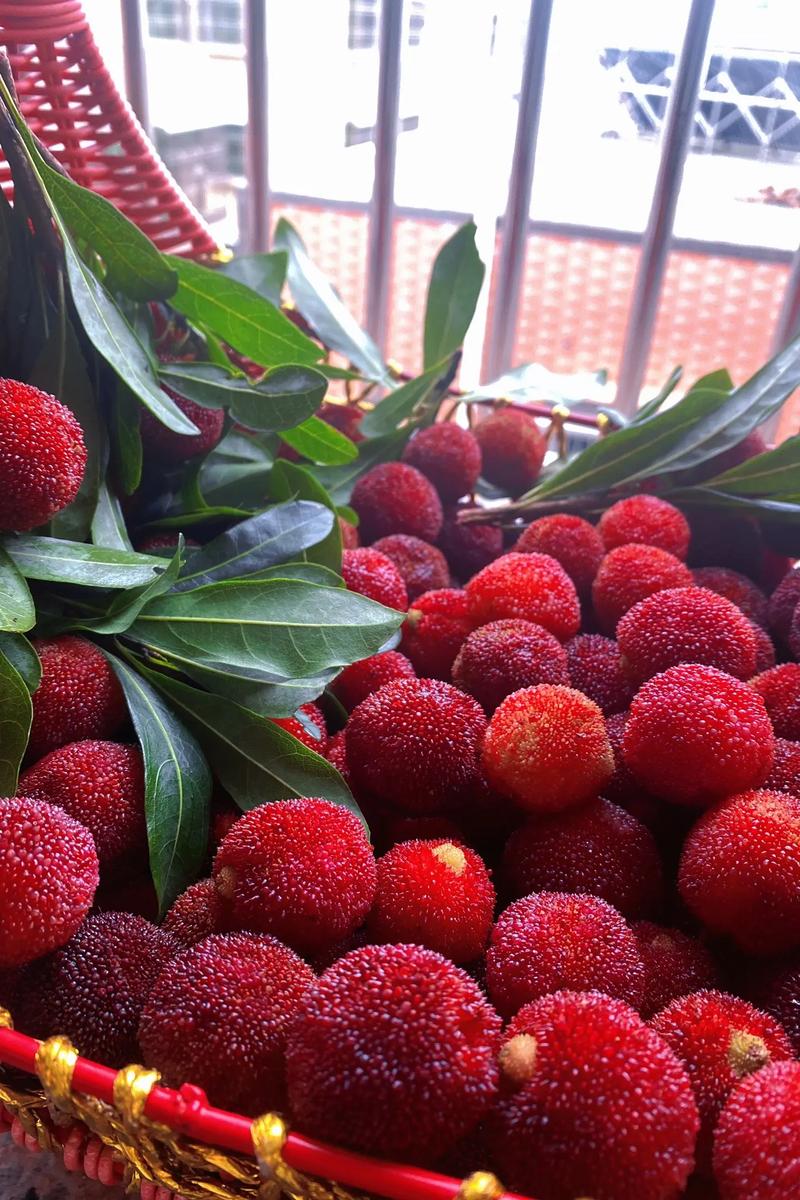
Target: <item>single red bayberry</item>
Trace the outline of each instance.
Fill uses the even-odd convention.
[[[718,981],[718,972],[711,954],[700,940],[676,929],[663,926],[644,920],[633,922],[632,928],[645,968],[645,989],[639,1010],[644,1019],[652,1017],[674,999],[702,989],[715,987]]]
[[[800,1055],[800,963],[795,955],[788,961],[784,959],[765,963],[759,972],[748,971],[748,995],[753,1002],[776,1020],[786,1033],[796,1056]]]
[[[760,674],[774,667],[776,663],[776,653],[774,644],[767,630],[759,625],[753,624],[752,628],[756,639],[756,673]]]
[[[401,647],[421,677],[450,680],[453,663],[465,639],[475,626],[470,616],[466,592],[453,588],[444,588],[425,593],[414,601],[403,627]]]
[[[370,695],[386,683],[396,679],[414,678],[416,673],[412,664],[406,656],[396,651],[385,651],[354,663],[344,669],[332,683],[331,690],[342,705],[349,712]]]
[[[616,641],[599,634],[580,634],[566,643],[569,681],[572,687],[584,693],[598,705],[606,716],[626,710],[635,690],[624,673],[618,645]]]
[[[419,470],[434,486],[443,502],[450,503],[473,491],[481,471],[481,450],[476,437],[468,430],[462,428],[454,422],[440,422],[417,432],[407,444],[403,453],[403,461]]]
[[[482,454],[482,475],[489,482],[514,496],[521,494],[535,482],[541,470],[547,447],[547,439],[540,430],[534,416],[519,409],[506,407],[497,410],[475,427],[475,434]]]
[[[240,928],[273,934],[302,952],[317,952],[347,937],[355,931],[366,917],[375,896],[376,872],[373,854],[364,827],[354,814],[343,807],[319,798],[302,798],[265,804],[248,812],[235,823],[219,847],[213,863],[213,876],[229,920]]]
[[[614,632],[621,617],[637,602],[655,593],[672,588],[690,587],[693,582],[691,571],[683,562],[666,551],[654,546],[627,544],[612,549],[602,561],[592,587],[592,601],[601,628],[609,633]]]
[[[785,663],[776,666],[751,679],[751,685],[762,696],[776,735],[780,737],[800,742],[800,663]]]
[[[72,412],[52,396],[30,385],[11,379],[0,379],[0,530],[24,532],[44,524],[75,499],[83,479],[87,458],[82,429]]]
[[[493,919],[495,893],[484,863],[476,853],[461,844],[442,839],[405,841],[394,846],[378,861],[378,880],[375,902],[368,921],[368,931],[373,941],[384,943],[406,943],[422,945],[439,952],[457,963],[466,963],[478,958],[484,951]]]
[[[42,667],[41,681],[32,698],[33,714],[28,750],[31,759],[35,759],[69,742],[89,738],[108,738],[117,733],[126,717],[126,705],[120,684],[106,657],[93,643],[82,637],[65,635],[49,639],[35,639],[32,643],[39,657]]]
[[[225,906],[217,890],[213,878],[207,878],[194,883],[181,894],[174,902],[164,918],[162,928],[173,936],[181,946],[185,948],[193,945],[213,934],[223,932],[226,926],[225,917]]]
[[[800,601],[800,568],[796,567],[783,578],[770,597],[768,611],[768,621],[770,630],[777,641],[782,644],[787,644],[791,628],[792,621],[795,610]]]
[[[628,544],[640,544],[658,547],[684,562],[688,553],[690,537],[689,523],[679,509],[660,497],[650,494],[642,493],[620,500],[603,513],[597,528],[607,551]]]
[[[561,991],[525,1006],[506,1030],[500,1056],[500,1095],[488,1122],[489,1144],[498,1169],[507,1185],[546,1200],[573,1200],[576,1196],[603,1200],[669,1200],[680,1195],[693,1166],[694,1144],[699,1122],[687,1074],[670,1049],[625,1003],[594,992]]]
[[[479,523],[458,523],[458,509],[450,509],[445,512],[443,525],[437,543],[444,554],[454,575],[460,580],[466,581],[501,554],[503,549],[503,535],[500,527]]]
[[[502,1016],[511,1017],[525,1004],[563,988],[579,991],[598,990],[638,1007],[644,991],[645,973],[633,933],[620,913],[604,900],[594,896],[541,891],[513,902],[499,917],[494,927],[486,957],[487,986],[490,997]]]
[[[418,946],[394,945],[356,948],[328,969],[308,990],[291,1029],[286,1053],[290,1108],[301,1131],[335,1144],[400,1161],[429,1162],[439,1157],[478,1124],[493,1100],[498,1075],[495,1061],[501,1021],[470,977],[437,953]]]
[[[402,534],[396,534],[380,539],[374,543],[372,549],[385,555],[395,564],[405,583],[409,598],[412,601],[425,592],[441,588],[447,588],[450,582],[450,572],[444,554],[433,545],[418,538]]]
[[[398,568],[387,556],[371,548],[358,547],[351,550],[344,550],[342,554],[342,576],[348,590],[358,593],[386,606],[405,612],[408,607],[408,596],[406,587]]]
[[[406,813],[428,814],[454,806],[478,775],[478,751],[486,726],[486,718],[481,708],[473,699],[447,683],[428,678],[391,681],[366,699],[353,711],[347,726],[347,749],[348,763],[356,783]]]
[[[800,1192],[800,1062],[784,1061],[767,1067],[747,1077],[734,1089],[717,1122],[713,1153],[713,1170],[722,1200],[793,1200]]]
[[[538,818],[516,830],[507,843],[503,858],[503,875],[512,895],[518,897],[542,891],[590,894],[605,899],[629,919],[653,912],[660,902],[663,889],[662,868],[654,837],[643,824],[620,807],[599,797],[577,809]]]
[[[359,534],[368,544],[379,538],[398,533],[408,534],[434,543],[440,532],[443,519],[441,502],[435,489],[428,479],[415,468],[404,463],[392,462],[375,466],[358,480],[352,492],[351,504],[359,517]]]
[[[61,809],[31,798],[0,798],[0,894],[3,898],[3,912],[0,924],[0,969],[20,966],[66,943],[78,928],[91,906],[99,880],[97,855],[91,833]]]
[[[737,606],[749,620],[760,626],[766,627],[768,618],[768,599],[764,592],[748,577],[732,569],[723,567],[701,567],[691,571],[696,585],[721,595]]]
[[[590,594],[592,584],[605,553],[603,542],[596,528],[583,518],[570,514],[555,514],[537,519],[523,531],[515,545],[516,552],[545,554],[557,560],[572,580],[579,594],[583,596]]]
[[[146,837],[144,802],[144,773],[142,755],[138,747],[99,740],[83,740],[55,749],[21,775],[19,790],[21,795],[33,795],[63,809],[87,828],[94,838],[101,867],[106,867],[144,848]]]
[[[751,679],[756,667],[757,643],[752,624],[734,604],[713,592],[697,587],[663,590],[638,602],[621,618],[617,626],[617,640],[626,674],[638,684],[671,667],[686,663],[700,663],[714,667],[738,679]]]
[[[512,552],[497,559],[477,574],[466,585],[470,613],[476,625],[504,618],[524,619],[542,626],[561,640],[565,640],[577,633],[580,626],[580,608],[574,584],[557,561],[543,554],[520,554]]]
[[[487,623],[471,633],[464,642],[453,665],[452,676],[454,684],[475,698],[487,714],[491,714],[506,696],[519,689],[544,683],[568,685],[567,654],[558,639],[541,626],[525,620],[506,619]]]
[[[795,660],[800,662],[800,602],[798,602],[793,615],[790,627],[788,641],[790,653]]]
[[[358,443],[365,439],[360,427],[364,416],[362,410],[351,404],[336,403],[326,400],[317,411],[316,415],[322,420],[342,433],[352,441]]]
[[[623,752],[626,765],[648,791],[672,802],[702,806],[731,793],[759,785],[770,771],[774,749],[774,737],[764,701],[752,687],[710,666],[686,664],[670,668],[647,682],[634,697],[625,726]]]
[[[800,742],[776,737],[775,744],[775,752],[771,769],[763,785],[765,789],[788,792],[800,798]]]
[[[800,799],[786,793],[758,790],[733,796],[703,815],[688,835],[681,859],[678,884],[681,897],[696,916],[713,932],[727,935],[744,950],[758,956],[782,953],[800,947]]]
[[[481,761],[489,783],[526,811],[539,813],[552,812],[584,803],[600,792],[613,771],[613,756],[602,713],[595,703],[574,689],[558,685],[543,684],[514,692],[502,702],[491,718],[483,743]]]
[[[225,417],[225,410],[206,408],[177,394],[169,388],[162,388],[181,411],[198,429],[197,434],[182,434],[169,429],[147,410],[142,410],[140,424],[142,441],[146,454],[151,458],[163,464],[180,465],[186,460],[207,454],[217,445],[222,435]]]
[[[357,527],[349,521],[339,516],[338,521],[343,550],[357,549],[360,545],[360,540]]]
[[[313,703],[307,703],[299,707],[297,715],[286,718],[272,718],[273,723],[291,734],[305,746],[324,756],[326,752],[328,737],[328,733],[324,715],[319,707]]]
[[[175,957],[162,972],[144,1008],[139,1027],[139,1040],[146,1064],[158,1068],[166,1085],[176,1088],[187,1082],[203,1087],[213,1105],[251,1115],[285,1106],[285,1047],[288,1030],[314,977],[312,969],[296,954],[273,937],[244,933],[211,936]]]

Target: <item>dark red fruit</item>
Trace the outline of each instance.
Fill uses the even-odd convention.
[[[33,696],[33,718],[28,749],[29,758],[35,759],[69,742],[87,738],[108,738],[117,733],[126,717],[126,705],[120,684],[105,655],[92,643],[81,637],[66,635],[49,639],[35,639],[32,643],[42,664],[41,680]]]
[[[24,532],[44,524],[75,499],[83,478],[87,457],[82,429],[72,412],[53,397],[28,384],[10,379],[0,379],[0,530]]]
[[[760,674],[774,667],[776,663],[776,654],[775,647],[769,634],[762,626],[754,624],[752,625],[756,640],[756,672]]]
[[[607,716],[627,709],[633,694],[633,686],[623,673],[620,652],[616,641],[598,634],[581,634],[570,640],[566,645],[569,680],[572,687],[582,692],[595,702]]]
[[[795,660],[800,662],[800,601],[795,609],[790,628],[788,641],[790,653]]]
[[[475,433],[482,455],[482,475],[489,482],[514,496],[521,494],[535,482],[541,470],[547,447],[547,440],[540,430],[534,416],[519,409],[507,407],[495,411],[475,428]]]
[[[285,718],[272,718],[273,723],[291,734],[304,745],[320,754],[325,756],[328,739],[328,734],[324,715],[319,707],[313,703],[306,703],[300,707],[296,716]]]
[[[509,694],[520,689],[544,683],[568,685],[567,654],[558,639],[541,626],[525,620],[508,619],[491,622],[472,632],[464,642],[453,665],[452,676],[454,684],[475,698],[490,715]]]
[[[481,451],[477,440],[472,433],[452,422],[440,422],[417,432],[404,449],[403,461],[419,470],[434,486],[443,502],[448,503],[472,492],[481,472]]]
[[[722,1200],[793,1200],[800,1192],[800,1063],[787,1061],[768,1066],[743,1080],[733,1091],[718,1121],[714,1140],[713,1167]]]
[[[206,408],[180,396],[169,388],[162,388],[181,411],[197,428],[199,432],[195,434],[181,434],[169,429],[147,410],[142,410],[140,426],[143,445],[147,456],[163,464],[179,465],[188,459],[209,453],[219,443],[224,427],[225,413],[223,409]]]
[[[467,592],[447,587],[424,594],[416,599],[403,626],[401,647],[420,677],[450,680],[453,663],[465,639],[475,626],[469,614]]]
[[[363,412],[352,405],[335,403],[325,400],[316,413],[318,417],[356,443],[363,441],[364,437],[360,428],[363,417]]]
[[[690,538],[690,529],[685,517],[674,505],[654,495],[643,493],[620,500],[603,513],[597,528],[607,551],[628,544],[640,544],[658,547],[683,561],[687,556]]]
[[[634,604],[650,595],[667,589],[692,586],[693,581],[691,573],[684,563],[666,551],[654,546],[627,544],[611,550],[602,561],[592,587],[592,600],[601,629],[613,634],[620,619]]]
[[[764,592],[748,577],[732,569],[721,567],[700,567],[692,571],[696,585],[721,595],[734,604],[755,624],[766,627],[768,618],[768,599]]]
[[[479,523],[471,524],[458,523],[458,509],[447,510],[437,544],[444,554],[455,576],[462,581],[469,579],[501,554],[503,547],[503,537],[501,527]]]
[[[213,934],[223,932],[225,928],[225,906],[218,893],[213,879],[209,878],[194,883],[176,899],[164,918],[162,928],[173,936],[180,945],[185,948],[193,945]]]
[[[415,537],[401,534],[395,534],[381,539],[373,544],[373,549],[387,556],[396,566],[405,583],[409,598],[412,601],[422,594],[431,590],[448,587],[450,580],[450,571],[446,560],[441,551],[434,546]]]
[[[475,624],[506,618],[524,619],[542,626],[561,640],[565,640],[577,633],[580,625],[580,608],[574,584],[558,562],[546,555],[509,553],[495,560],[476,575],[466,585],[470,614]]]
[[[795,610],[800,601],[800,568],[795,568],[786,575],[778,585],[769,599],[768,620],[770,630],[777,641],[787,645]]]
[[[751,680],[751,684],[763,699],[776,736],[800,742],[800,663],[784,663],[769,669]]]
[[[395,651],[386,651],[354,663],[343,670],[331,685],[331,689],[336,697],[348,712],[386,683],[396,679],[414,678],[416,673],[412,664],[403,654]]]
[[[591,592],[591,586],[605,552],[603,544],[597,529],[584,519],[570,514],[556,514],[537,519],[522,532],[514,547],[516,552],[546,554],[558,561],[571,579],[580,595],[585,596]]]
[[[795,1056],[800,1055],[800,964],[796,957],[789,959],[764,964],[760,972],[748,972],[748,994],[757,1006],[772,1016],[784,1030],[792,1046]]]
[[[772,767],[763,785],[765,789],[788,792],[800,798],[800,742],[780,738],[776,738],[775,745],[775,751]]]
[[[408,534],[434,543],[440,532],[443,519],[441,502],[435,488],[418,470],[404,463],[392,462],[375,466],[358,480],[352,492],[351,503],[359,517],[359,530],[362,540],[370,543],[379,538],[398,533]]]
[[[645,968],[645,988],[639,1011],[645,1019],[652,1017],[674,999],[702,989],[715,987],[718,981],[718,972],[711,954],[700,940],[681,931],[642,920],[633,923],[632,928]]]
[[[405,584],[397,567],[387,556],[371,548],[359,547],[351,550],[344,550],[342,556],[342,576],[348,589],[367,597],[390,608],[405,611],[408,607],[408,596]]]

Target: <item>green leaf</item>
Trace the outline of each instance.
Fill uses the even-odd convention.
[[[151,872],[159,902],[159,913],[162,918],[176,897],[199,876],[207,853],[209,814],[212,780],[207,761],[197,741],[143,677],[126,663],[110,655],[109,659],[122,687],[142,751],[145,771],[145,805]]]
[[[280,305],[281,293],[287,277],[288,256],[284,250],[271,253],[259,253],[236,257],[219,268],[223,274],[240,282],[276,306]]]
[[[269,496],[276,501],[299,500],[311,501],[327,508],[335,515],[335,509],[332,499],[317,477],[305,468],[284,460],[277,460],[269,475]],[[303,549],[302,558],[325,566],[337,572],[341,572],[342,554],[342,542],[339,521],[334,519],[331,529],[323,539]]]
[[[140,427],[140,407],[135,396],[122,380],[118,379],[115,400],[110,406],[109,425],[111,440],[111,452],[116,476],[119,480],[122,492],[126,495],[131,495],[138,488],[142,478],[143,458],[143,451]]]
[[[176,581],[185,553],[183,536],[179,533],[177,549],[162,573],[144,588],[138,591],[125,591],[116,597],[103,617],[84,619],[75,623],[74,628],[85,628],[100,635],[117,635],[126,632],[149,602],[168,591]]]
[[[20,634],[10,633],[0,633],[0,654],[4,655],[10,663],[23,679],[30,693],[35,692],[39,685],[41,678],[41,662],[36,651],[26,637]]]
[[[439,362],[419,376],[390,392],[379,402],[373,410],[364,414],[361,423],[361,430],[368,437],[390,434],[397,429],[400,423],[409,419],[417,406],[423,404],[432,391],[443,374],[446,365]]]
[[[660,390],[646,403],[638,409],[636,413],[631,419],[630,424],[640,424],[658,412],[677,386],[683,376],[683,369],[680,365],[675,367]]]
[[[165,364],[160,373],[165,382],[182,396],[206,407],[229,407],[232,417],[250,428],[263,432],[278,432],[299,424],[314,413],[324,397],[327,385],[324,377],[309,367],[288,366],[276,368],[257,384],[233,375],[212,364],[205,363]]]
[[[306,458],[317,464],[326,465],[338,465],[353,461],[357,456],[358,451],[354,443],[338,430],[316,416],[310,416],[301,424],[290,430],[285,430],[282,434],[282,440]]]
[[[103,197],[76,184],[43,162],[39,167],[46,189],[57,208],[61,218],[72,234],[86,243],[99,254],[105,264],[109,286],[135,300],[144,301],[170,298],[177,285],[177,276],[151,241],[112,204]]]
[[[112,492],[104,479],[100,485],[97,503],[92,522],[91,531],[92,540],[95,546],[126,551],[133,551],[119,500]]]
[[[5,550],[21,573],[30,579],[100,588],[135,588],[151,582],[164,568],[164,561],[156,557],[125,550],[32,535],[4,539]]]
[[[0,796],[12,796],[16,793],[19,770],[27,745],[33,713],[30,691],[21,675],[4,654],[0,653]]]
[[[706,486],[725,492],[732,492],[738,495],[759,495],[794,494],[800,487],[800,434],[789,438],[772,450],[751,458],[708,481]]]
[[[735,511],[744,516],[749,516],[779,524],[790,524],[800,528],[800,493],[793,496],[784,496],[778,499],[730,494],[708,487],[702,487],[681,489],[668,493],[670,499],[686,508],[701,507]]]
[[[380,463],[397,459],[413,429],[409,428],[366,440],[358,445],[358,457],[350,463],[340,467],[320,468],[314,474],[327,491],[332,501],[337,505],[348,502],[356,482],[365,473]]]
[[[479,256],[475,243],[476,225],[468,221],[440,249],[435,260],[428,290],[424,331],[424,364],[426,368],[440,362],[460,348],[473,317],[484,277],[485,268]]]
[[[25,632],[34,626],[36,619],[35,606],[27,584],[17,566],[4,548],[0,545],[0,630],[17,633]]]
[[[310,258],[301,237],[289,222],[281,217],[274,230],[274,245],[288,251],[288,283],[297,308],[326,346],[341,353],[369,379],[378,381],[391,388],[394,382],[377,346],[366,332],[362,330],[323,274]]]
[[[165,694],[203,743],[215,773],[224,788],[242,809],[247,810],[265,803],[300,796],[319,796],[348,808],[364,821],[362,814],[343,779],[331,764],[267,719],[227,699],[204,693],[171,677],[143,669],[148,679]]]
[[[339,672],[335,668],[312,676],[288,679],[263,670],[256,666],[249,669],[212,668],[195,664],[181,664],[181,672],[214,694],[226,697],[262,716],[285,717],[293,715],[301,705],[317,699]]]
[[[321,357],[321,350],[294,326],[276,307],[236,280],[186,259],[169,256],[169,261],[178,273],[179,285],[173,302],[189,319],[206,325],[233,348],[262,366],[272,366],[297,363],[311,364]]]

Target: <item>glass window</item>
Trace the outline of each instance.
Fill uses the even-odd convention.
[[[348,49],[368,49],[375,48],[377,44],[377,5],[376,0],[350,0],[348,19]]]
[[[199,0],[198,13],[198,35],[200,41],[230,44],[239,44],[243,42],[243,21],[241,0]]]
[[[188,41],[190,36],[190,21],[188,0],[147,0],[148,31],[151,37],[172,39]]]

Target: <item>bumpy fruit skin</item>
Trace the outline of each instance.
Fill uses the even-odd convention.
[[[741,949],[758,956],[782,953],[800,947],[800,799],[786,793],[761,790],[733,796],[703,815],[688,835],[681,858],[678,882],[681,897],[695,915],[712,931],[729,936]]]
[[[715,987],[718,981],[718,972],[711,954],[703,943],[681,931],[643,920],[632,923],[632,928],[645,968],[645,991],[638,1010],[644,1019],[649,1019],[677,997],[704,989]]]
[[[34,639],[33,644],[42,665],[41,681],[33,696],[33,718],[27,756],[33,760],[69,742],[89,738],[109,738],[115,736],[125,719],[127,710],[121,687],[107,659],[94,644],[81,637],[66,635],[48,639]]]
[[[405,583],[409,598],[412,601],[422,594],[431,590],[448,587],[450,580],[450,572],[444,554],[433,545],[418,538],[402,534],[397,534],[381,539],[372,545],[373,550],[383,553],[395,564]]]
[[[758,786],[770,771],[774,749],[774,737],[764,701],[752,687],[707,665],[686,664],[670,668],[647,682],[634,697],[625,726],[622,749],[626,766],[650,793],[676,803],[703,806],[732,793]]]
[[[319,737],[297,716],[286,718],[272,718],[273,723],[291,734],[304,745],[320,754],[325,756],[328,740],[328,733],[324,715],[319,707],[313,703],[306,703],[300,707],[299,712],[305,719],[319,733]]]
[[[464,642],[453,665],[452,676],[455,685],[474,697],[490,715],[511,692],[544,683],[568,685],[567,654],[558,639],[541,626],[525,620],[506,619],[487,623],[471,633]]]
[[[773,592],[769,600],[768,617],[769,628],[776,640],[783,644],[787,643],[795,610],[800,601],[800,568],[795,568],[784,577]]]
[[[75,498],[83,478],[87,459],[87,453],[80,424],[70,410],[53,397],[30,385],[11,379],[0,379],[0,530],[24,532],[46,523]]]
[[[565,893],[541,892],[516,900],[500,915],[493,929],[486,957],[486,977],[488,994],[502,1016],[511,1017],[524,1005],[563,988],[579,991],[598,990],[637,1007],[642,997],[645,980],[644,966],[631,930],[620,913],[604,900],[593,896]]]
[[[139,916],[124,912],[104,912],[91,915],[64,947],[34,965],[23,979],[18,1003],[21,1016],[27,993],[33,996],[32,1010],[36,1015],[32,1025],[26,1025],[26,1031],[42,1039],[59,1033],[68,1036],[85,1056],[118,1069],[138,1058],[137,1032],[142,1009],[160,973],[181,948],[174,936]]]
[[[776,653],[774,644],[766,629],[759,625],[753,624],[752,628],[756,639],[756,672],[760,674],[774,667],[776,663]]]
[[[429,542],[435,542],[442,527],[443,513],[440,499],[434,487],[418,470],[404,463],[393,462],[375,466],[358,480],[352,492],[351,504],[359,516],[359,533],[363,541],[370,543],[380,538],[394,534],[408,534]]]
[[[426,593],[416,599],[403,626],[401,648],[421,677],[450,681],[453,663],[464,641],[475,626],[469,615],[467,595],[461,589],[443,588]]]
[[[167,932],[184,948],[194,945],[209,936],[225,931],[225,906],[218,893],[213,879],[209,878],[198,881],[191,885],[176,899],[164,918],[162,928]]]
[[[719,1118],[714,1139],[713,1170],[722,1200],[791,1200],[800,1193],[800,1063],[784,1061],[765,1068],[742,1081],[733,1091]]]
[[[800,602],[798,602],[793,615],[790,627],[788,642],[791,655],[796,661],[800,662]]]
[[[482,475],[489,482],[515,496],[519,495],[532,485],[540,473],[547,447],[547,440],[540,430],[534,417],[527,412],[509,407],[496,411],[477,426],[475,432],[482,456]]]
[[[592,587],[592,601],[599,624],[604,631],[613,634],[621,617],[640,600],[665,589],[688,587],[693,583],[692,574],[688,567],[673,555],[657,547],[634,544],[626,544],[609,551],[601,563]]]
[[[187,459],[207,454],[216,446],[222,435],[225,416],[224,410],[206,408],[180,396],[165,386],[165,391],[181,411],[200,431],[196,434],[181,434],[169,429],[147,410],[142,410],[140,427],[143,445],[148,456],[163,464],[179,465]]]
[[[328,969],[308,990],[291,1029],[286,1053],[290,1106],[299,1130],[328,1142],[397,1161],[432,1162],[476,1126],[493,1101],[497,1076],[496,1057],[501,1021],[470,977],[437,953],[414,945],[364,947],[352,951]]]
[[[704,663],[739,679],[750,679],[756,671],[757,643],[752,624],[734,604],[713,592],[697,587],[666,589],[639,602],[620,619],[617,628],[617,640],[626,674],[638,684],[671,667],[684,663]]]
[[[338,520],[343,549],[347,550],[359,548],[360,540],[357,527],[340,516]]]
[[[751,680],[751,684],[763,698],[776,735],[791,740],[800,741],[800,663],[784,663],[769,669]]]
[[[386,683],[396,679],[414,678],[416,673],[412,664],[406,656],[396,651],[385,651],[354,663],[343,670],[331,685],[331,689],[336,697],[348,712],[352,711],[359,703]]]
[[[342,576],[348,590],[358,593],[386,606],[405,612],[408,607],[408,596],[406,587],[398,568],[386,555],[367,547],[358,547],[351,550],[344,550],[342,556]]]
[[[19,790],[21,795],[33,795],[63,809],[87,828],[93,836],[101,866],[106,868],[125,856],[143,850],[146,838],[144,803],[144,772],[141,752],[138,747],[106,741],[84,740],[60,747],[41,759],[21,776]]]
[[[515,550],[520,553],[543,553],[557,560],[571,579],[580,595],[587,596],[605,552],[602,540],[596,528],[583,518],[569,514],[556,514],[537,519],[523,531],[515,545]]]
[[[445,839],[415,840],[396,844],[378,863],[378,880],[375,902],[368,921],[368,932],[373,941],[384,943],[406,943],[426,946],[459,963],[467,963],[480,957],[486,947],[494,912],[495,894],[486,866],[477,854],[461,844]]]
[[[515,831],[507,843],[503,858],[503,877],[513,896],[518,897],[541,891],[590,894],[605,899],[629,919],[653,912],[660,902],[663,890],[662,868],[654,837],[643,824],[620,807],[598,797],[579,808],[537,819]]]
[[[613,771],[613,756],[602,713],[596,704],[574,689],[558,685],[543,684],[533,688],[522,689],[505,698],[492,716],[482,745],[481,762],[490,784],[526,811],[536,813],[554,812],[584,803],[601,791]]]
[[[675,999],[650,1021],[650,1026],[670,1047],[684,1066],[690,1078],[701,1120],[697,1151],[698,1164],[707,1169],[710,1165],[713,1131],[720,1113],[732,1089],[744,1078],[771,1063],[792,1058],[793,1054],[788,1038],[778,1022],[740,998],[709,989]]]
[[[416,468],[433,484],[444,503],[450,503],[473,491],[481,471],[481,451],[476,437],[469,431],[452,422],[440,422],[417,432],[405,448],[402,457],[404,462]]]
[[[453,807],[478,776],[478,750],[486,728],[486,718],[481,708],[474,700],[451,685],[435,679],[390,681],[353,710],[347,726],[347,762],[357,784],[406,813],[425,815]]]
[[[800,743],[786,739],[776,738],[775,745],[775,751],[772,767],[763,785],[765,789],[788,792],[796,796],[800,796]]]
[[[99,880],[97,854],[90,832],[60,809],[30,798],[0,798],[0,894],[3,898],[3,912],[0,924],[0,969],[21,966],[66,943],[78,928],[91,906]]]
[[[504,618],[524,619],[540,625],[563,641],[577,633],[580,626],[580,608],[574,584],[559,563],[545,554],[520,554],[512,552],[497,559],[477,574],[466,585],[470,614],[476,625]]]
[[[737,606],[750,621],[766,628],[768,620],[768,599],[764,592],[748,577],[734,570],[723,567],[700,567],[692,571],[695,583],[699,587],[705,588],[724,597]]]
[[[375,861],[362,823],[344,807],[315,797],[268,803],[245,814],[232,827],[220,845],[213,863],[213,875],[228,920],[236,927],[272,934],[303,953],[315,953],[351,935],[361,925],[373,902],[376,883]]]
[[[497,1169],[506,1185],[541,1200],[573,1200],[577,1197],[591,1197],[595,1200],[669,1200],[680,1195],[693,1166],[693,1148],[698,1125],[697,1110],[685,1071],[670,1050],[625,1003],[594,992],[561,991],[525,1006],[506,1030],[500,1056],[500,1095],[488,1123],[488,1141]]]
[[[796,1058],[800,1053],[800,964],[796,956],[788,960],[778,960],[773,963],[765,963],[763,970],[748,979],[748,995],[757,1006],[776,1020],[784,1030],[792,1046]]]
[[[597,528],[607,552],[622,545],[639,544],[654,546],[666,551],[682,561],[687,557],[690,538],[689,524],[683,514],[672,504],[654,495],[642,493],[619,501],[603,513]]]
[[[212,936],[178,955],[162,972],[143,1010],[139,1028],[139,1040],[146,1064],[158,1068],[166,1086],[178,1087],[187,1082],[203,1087],[212,1105],[251,1115],[286,1106],[285,1047],[289,1028],[314,977],[312,969],[295,953],[273,937],[243,933]]]
[[[584,693],[598,705],[606,716],[626,710],[635,691],[623,672],[620,652],[616,641],[599,634],[580,634],[566,644],[569,680],[572,687]]]
[[[497,526],[482,524],[459,524],[457,519],[458,509],[445,510],[443,525],[437,543],[444,554],[454,575],[460,580],[467,580],[500,555],[503,548],[503,539],[502,530]]]

